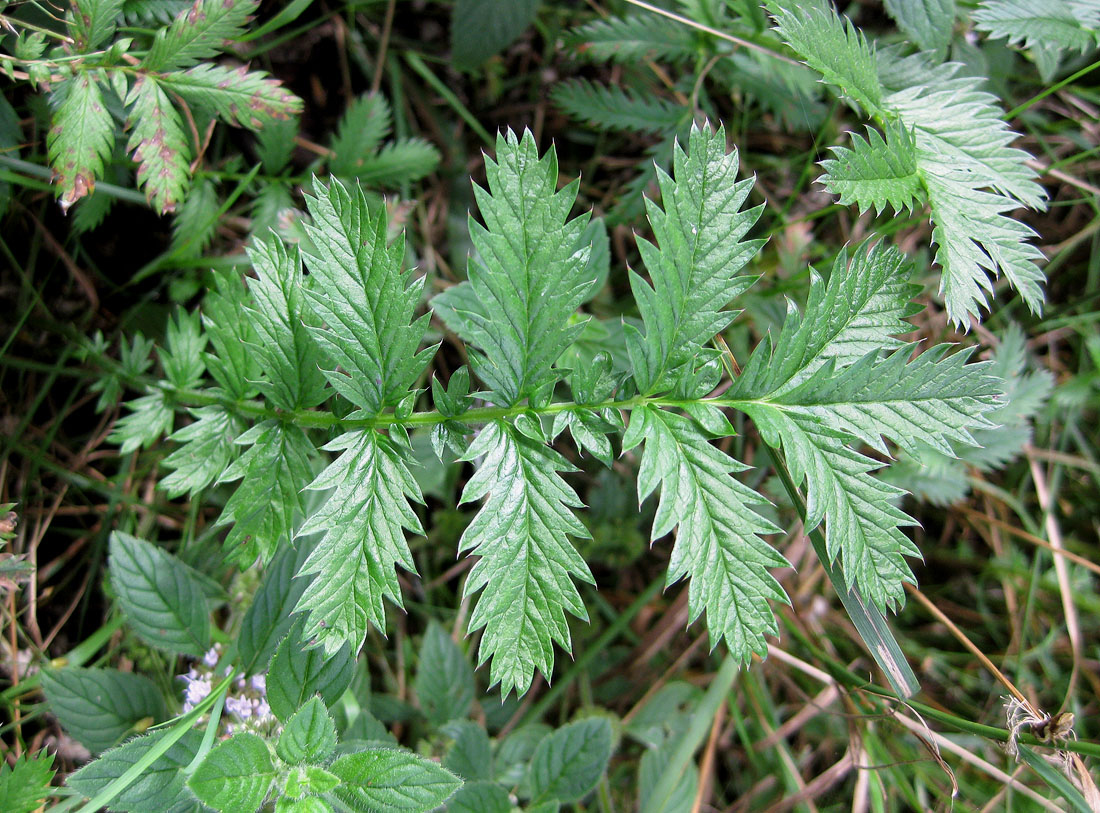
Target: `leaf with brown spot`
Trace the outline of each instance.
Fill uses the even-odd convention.
[[[102,173],[105,163],[111,156],[114,145],[114,121],[104,105],[99,86],[89,73],[82,73],[59,85],[53,96],[56,108],[52,127],[47,137],[48,156],[59,192],[62,209],[66,211],[78,200],[93,191],[96,178]]]
[[[169,97],[153,77],[146,75],[138,78],[127,98],[127,104],[131,106],[128,118],[132,131],[127,147],[138,164],[137,178],[152,206],[161,214],[173,212],[189,186],[189,165],[191,153],[180,114],[173,106]]]

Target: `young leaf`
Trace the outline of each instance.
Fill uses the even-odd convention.
[[[397,188],[403,184],[417,181],[435,171],[441,160],[440,153],[434,145],[423,139],[414,137],[398,140],[383,147],[379,152],[356,161],[354,172],[348,173],[369,187]]]
[[[147,813],[151,811],[181,811],[193,809],[197,801],[185,785],[186,775],[185,770],[193,760],[202,744],[202,733],[196,729],[187,732],[160,757],[149,766],[110,803],[110,809],[119,813]],[[106,752],[98,759],[70,775],[66,781],[67,786],[89,798],[93,797],[135,765],[172,730],[166,729],[132,739],[120,746]]]
[[[47,136],[47,143],[49,162],[55,174],[62,210],[67,211],[75,202],[93,191],[96,178],[102,174],[105,162],[111,158],[115,139],[115,125],[92,72],[83,72],[59,84],[52,98],[56,108],[52,125]]]
[[[202,63],[186,71],[159,75],[159,82],[166,89],[177,94],[190,103],[207,109],[223,121],[256,131],[271,119],[283,119],[301,112],[302,106],[301,100],[285,89],[278,80],[270,78],[265,71],[249,71],[243,66],[232,68],[214,64]]]
[[[197,0],[186,10],[180,12],[168,27],[160,30],[142,63],[143,69],[156,72],[168,72],[193,65],[200,60],[216,56],[226,42],[242,34],[244,26],[259,4],[257,0]]]
[[[656,132],[675,131],[691,113],[683,107],[659,98],[648,98],[640,94],[614,86],[597,85],[585,79],[571,79],[555,85],[551,93],[554,104],[575,119],[581,120],[600,130],[629,130],[643,132]]]
[[[549,447],[524,435],[507,422],[490,422],[471,444],[465,459],[482,461],[463,491],[462,502],[488,497],[460,540],[459,549],[480,557],[468,575],[464,592],[467,597],[484,588],[469,621],[469,632],[485,627],[479,649],[480,664],[491,658],[490,683],[500,683],[504,696],[514,688],[522,695],[529,688],[535,668],[548,677],[552,673],[554,641],[568,651],[571,638],[564,611],[586,620],[588,616],[572,578],[595,583],[587,565],[568,540],[568,536],[587,538],[590,534],[570,509],[583,504],[557,472],[574,470],[566,460]]]
[[[451,30],[452,60],[457,68],[467,70],[475,68],[483,62],[509,45],[533,22],[541,0],[512,0],[502,3],[491,0],[458,0],[453,8]]]
[[[532,759],[529,776],[533,804],[553,800],[566,804],[578,802],[593,789],[606,769],[612,750],[612,734],[610,722],[604,717],[576,721],[564,726],[542,740]]]
[[[414,688],[421,708],[432,723],[437,725],[452,719],[464,718],[475,697],[474,673],[462,650],[438,623],[431,621],[421,644]]]
[[[5,760],[0,766],[0,809],[10,813],[33,813],[41,808],[50,790],[51,781],[55,773],[53,766],[54,755],[43,750],[33,754],[25,753],[15,758],[14,764],[10,764]]]
[[[76,48],[79,53],[86,53],[95,49],[114,33],[118,18],[125,0],[74,0],[72,21],[70,25],[75,41]]]
[[[313,695],[319,695],[327,707],[333,706],[350,683],[354,670],[354,655],[350,645],[346,644],[333,655],[327,657],[320,647],[309,648],[309,640],[302,635],[302,622],[297,622],[276,650],[269,667],[266,682],[267,697],[273,713],[282,721],[286,721]]]
[[[923,189],[917,168],[915,146],[909,133],[901,124],[887,122],[884,136],[869,126],[866,141],[856,132],[851,133],[852,148],[832,147],[835,158],[821,161],[825,173],[819,180],[829,192],[839,196],[839,203],[843,205],[857,204],[861,214],[871,207],[879,214],[889,206],[897,213],[905,209],[912,210],[923,196]]]
[[[766,655],[765,635],[778,635],[778,627],[768,600],[787,602],[786,595],[767,569],[790,566],[783,557],[759,537],[781,531],[752,508],[765,500],[730,475],[747,468],[712,445],[696,422],[660,408],[643,407],[633,410],[623,444],[626,451],[644,440],[645,445],[638,478],[639,502],[661,486],[661,494],[650,537],[655,540],[679,526],[668,572],[669,585],[686,576],[690,578],[689,621],[694,621],[704,610],[713,641],[725,640],[732,656],[746,663],[753,653]]]
[[[324,506],[312,515],[297,533],[301,536],[324,533],[298,575],[314,577],[299,600],[296,610],[307,613],[306,638],[317,638],[329,655],[348,643],[357,654],[371,623],[379,630],[385,630],[384,597],[402,607],[395,565],[415,573],[415,566],[403,532],[424,533],[408,501],[424,501],[400,451],[388,439],[371,429],[345,433],[325,446],[326,450],[343,452],[307,487],[312,490],[335,489]]]
[[[275,778],[276,773],[267,745],[259,736],[247,732],[238,734],[214,747],[205,757],[188,781],[188,786],[203,803],[225,813],[259,810]]]
[[[332,143],[333,158],[329,162],[330,171],[335,175],[354,176],[364,160],[377,153],[382,141],[391,133],[392,113],[388,100],[382,94],[363,94],[350,103],[337,127]]]
[[[152,681],[142,676],[110,669],[66,668],[42,671],[42,684],[49,707],[69,734],[94,753],[105,751],[134,730],[139,721],[156,722],[164,719],[166,712],[163,697]]]
[[[150,645],[172,652],[201,656],[210,648],[210,611],[201,585],[181,561],[148,542],[121,532],[112,532],[109,544],[109,569],[112,587],[131,627]]]
[[[213,178],[207,176],[195,180],[189,192],[177,209],[173,221],[173,237],[170,249],[174,255],[184,258],[198,258],[208,248],[216,235],[220,204],[217,186]]]
[[[456,286],[435,299],[446,305],[461,295],[455,328],[461,337],[477,349],[470,353],[473,371],[492,389],[485,396],[498,405],[509,406],[534,395],[559,377],[552,365],[583,328],[569,320],[594,283],[587,264],[591,248],[580,241],[589,216],[567,219],[579,188],[576,181],[557,191],[557,160],[552,148],[540,160],[532,134],[526,131],[520,140],[511,132],[497,137],[497,160],[485,159],[489,190],[473,187],[486,228],[470,218],[469,229],[478,255],[469,259],[469,286]]]
[[[276,752],[283,761],[289,764],[311,763],[319,764],[325,761],[336,748],[337,738],[335,726],[324,704],[319,697],[313,696],[291,716],[279,737],[276,747]]]
[[[305,228],[314,248],[305,254],[313,284],[304,291],[310,304],[325,325],[310,330],[329,363],[324,374],[337,391],[362,410],[362,414],[372,416],[402,400],[433,355],[435,347],[416,352],[428,323],[428,315],[412,319],[422,296],[423,277],[412,279],[410,272],[400,270],[405,251],[403,235],[387,246],[387,219],[384,206],[372,212],[361,187],[352,194],[338,181],[333,180],[327,189],[318,187],[316,197],[307,196],[307,206],[314,222]]]
[[[151,205],[161,214],[173,212],[186,193],[189,183],[189,167],[191,152],[180,115],[155,79],[147,75],[139,75],[125,102],[131,107],[127,120],[132,132],[127,147],[138,164],[137,181],[144,188]]]
[[[762,207],[739,211],[751,188],[752,180],[737,182],[738,158],[736,150],[727,153],[724,127],[716,131],[692,125],[687,154],[678,144],[674,148],[675,180],[663,172],[657,173],[662,195],[661,207],[647,200],[646,206],[658,245],[638,237],[637,243],[653,285],[632,272],[630,282],[646,329],[644,337],[632,326],[627,326],[627,342],[639,391],[646,393],[669,387],[677,369],[694,363],[701,347],[729,324],[736,314],[721,310],[755,280],[740,273],[764,241],[742,239],[758,218]]]
[[[332,791],[335,797],[355,811],[385,810],[427,812],[441,805],[462,785],[461,780],[429,759],[404,751],[393,749],[372,749],[342,756],[329,766],[329,771],[341,779],[341,784]]]

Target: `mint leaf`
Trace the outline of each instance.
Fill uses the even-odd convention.
[[[144,727],[164,719],[167,715],[163,697],[152,681],[142,676],[111,669],[94,669],[74,667],[42,671],[42,686],[51,711],[70,735],[95,754],[115,745],[127,735],[136,731],[139,724]]]
[[[612,750],[612,734],[610,722],[605,718],[590,718],[565,725],[542,740],[537,748],[531,763],[529,777],[533,804],[554,800],[564,804],[578,802],[593,789],[606,769]]]
[[[409,752],[393,749],[372,749],[342,756],[330,765],[328,770],[342,781],[332,792],[335,797],[356,811],[377,810],[426,812],[442,804],[462,785],[461,780],[432,761]]]
[[[274,781],[276,773],[267,745],[259,736],[249,733],[239,733],[214,747],[198,766],[188,781],[188,786],[203,803],[225,813],[257,810],[264,801]]]

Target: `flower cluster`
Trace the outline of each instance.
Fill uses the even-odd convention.
[[[247,731],[263,735],[273,734],[279,725],[266,699],[266,683],[264,674],[249,677],[239,676],[227,693],[224,706],[231,719],[223,721],[224,733],[231,735],[240,731]],[[221,657],[221,645],[215,645],[179,679],[185,682],[183,712],[190,711],[209,695],[216,680],[215,671]],[[230,672],[227,667],[222,674]]]

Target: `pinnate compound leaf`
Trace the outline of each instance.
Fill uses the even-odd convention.
[[[659,98],[650,97],[616,86],[599,85],[584,79],[572,79],[558,83],[550,94],[554,104],[573,118],[584,121],[600,130],[629,130],[643,132],[655,132],[674,131],[690,113],[681,106]]]
[[[337,742],[337,736],[334,723],[321,699],[315,696],[310,699],[291,716],[279,737],[276,747],[276,753],[287,764],[313,763],[319,764],[329,757],[335,749]]]
[[[676,370],[694,362],[703,346],[728,325],[737,313],[721,310],[755,281],[740,273],[762,244],[761,240],[741,240],[758,218],[762,207],[739,211],[752,188],[752,180],[736,181],[739,164],[737,150],[727,153],[724,127],[714,132],[707,126],[692,125],[687,152],[678,144],[674,146],[674,179],[662,171],[657,171],[662,200],[660,206],[647,199],[646,208],[658,245],[640,238],[636,240],[652,284],[631,272],[630,282],[645,326],[645,337],[628,325],[627,342],[639,390],[644,393],[670,387]]]
[[[209,610],[202,585],[183,562],[147,541],[116,531],[111,534],[109,544],[109,568],[112,587],[131,627],[148,644],[171,652],[201,657],[210,647],[210,625]]]
[[[310,643],[302,634],[302,622],[295,623],[287,637],[281,642],[271,661],[266,680],[267,697],[272,711],[278,719],[285,722],[312,696],[319,695],[327,707],[333,707],[350,683],[354,670],[355,658],[350,645],[346,644],[330,657],[319,647],[310,647]]]
[[[452,719],[465,717],[475,697],[476,690],[473,670],[462,650],[434,619],[429,625],[421,644],[414,689],[421,708],[431,722],[438,725]]]
[[[115,126],[93,72],[83,72],[59,84],[53,95],[53,102],[56,106],[52,125],[47,136],[48,161],[54,172],[62,209],[66,211],[78,200],[92,192],[97,178],[102,174],[105,162],[111,158],[115,140]]]
[[[316,197],[307,196],[306,203],[314,222],[305,228],[314,247],[305,255],[313,284],[305,292],[312,308],[326,326],[310,329],[329,363],[324,373],[335,389],[370,417],[403,399],[434,353],[434,347],[417,352],[430,317],[412,318],[422,297],[423,277],[414,279],[400,268],[405,252],[403,235],[387,246],[387,219],[384,205],[372,210],[361,187],[350,192],[335,178],[326,189],[318,184]]]
[[[138,185],[143,187],[151,205],[161,214],[173,212],[187,192],[190,178],[189,168],[191,153],[181,116],[157,81],[149,75],[140,75],[134,84],[125,102],[131,107],[126,123],[133,129],[126,148],[138,164],[137,177]]]
[[[857,204],[861,214],[873,206],[877,215],[890,206],[896,214],[905,209],[912,210],[923,198],[923,188],[917,168],[915,146],[909,133],[899,123],[887,123],[884,136],[869,126],[866,140],[856,133],[851,133],[851,148],[839,147],[831,148],[836,157],[820,162],[826,173],[819,179],[829,192],[839,196],[839,203],[843,205]]]
[[[139,721],[156,722],[165,718],[166,712],[163,697],[152,681],[142,676],[111,669],[94,669],[75,667],[42,671],[42,685],[51,711],[69,734],[95,754],[106,750],[134,731]]]
[[[565,39],[566,46],[572,48],[579,57],[599,62],[610,61],[633,64],[646,59],[655,59],[664,62],[680,63],[693,57],[699,50],[694,32],[686,26],[670,25],[665,17],[649,13],[638,13],[623,17],[611,17],[586,24],[569,32]]]
[[[543,739],[536,750],[529,769],[529,778],[533,804],[554,800],[564,804],[578,802],[593,789],[606,769],[612,750],[612,734],[610,722],[605,718],[590,718],[565,725]]]
[[[10,813],[33,813],[41,808],[50,790],[51,781],[55,773],[52,754],[43,750],[33,754],[25,753],[15,758],[14,763],[9,765],[6,761],[0,765],[0,809]]]
[[[491,389],[485,396],[497,405],[508,406],[534,395],[560,377],[552,365],[572,343],[584,325],[570,321],[578,306],[587,298],[594,281],[588,265],[591,248],[582,238],[589,215],[567,219],[579,188],[576,181],[556,192],[558,175],[557,160],[552,147],[540,160],[532,133],[526,131],[520,139],[512,132],[498,136],[496,160],[486,159],[488,190],[475,186],[473,191],[486,226],[469,219],[470,234],[478,255],[469,259],[469,284],[456,286],[435,299],[448,307],[453,302],[457,317],[453,324],[460,336],[475,348],[470,354],[473,370]]]
[[[342,781],[332,792],[335,797],[355,811],[413,811],[425,813],[441,805],[462,785],[461,780],[435,762],[410,752],[394,749],[372,749],[341,756],[327,769]]]
[[[488,497],[460,540],[459,550],[480,556],[466,580],[465,596],[483,589],[468,624],[470,633],[484,627],[478,655],[481,663],[492,658],[490,679],[505,695],[514,688],[521,695],[529,688],[535,668],[550,677],[553,665],[553,642],[569,650],[571,640],[565,611],[587,621],[587,613],[572,578],[594,583],[590,570],[567,536],[586,538],[590,535],[571,509],[583,504],[558,473],[575,469],[555,451],[503,421],[487,424],[471,445],[465,459],[482,461],[463,491],[462,502]]]
[[[874,49],[865,36],[847,18],[841,19],[831,7],[820,0],[767,0],[766,5],[781,36],[805,61],[807,65],[822,75],[825,81],[839,89],[843,95],[854,102],[870,117],[882,113],[882,87],[879,81]]]
[[[388,144],[376,153],[357,160],[352,175],[367,187],[398,188],[403,184],[417,181],[433,172],[439,165],[441,158],[439,151],[433,144],[421,138],[409,137]]]
[[[370,625],[385,630],[384,597],[402,607],[396,564],[415,574],[415,567],[404,532],[423,533],[419,520],[408,501],[424,502],[419,488],[401,452],[386,438],[370,429],[345,433],[324,446],[325,450],[343,452],[307,487],[312,490],[334,490],[323,507],[316,511],[299,530],[299,536],[323,533],[299,574],[314,577],[297,603],[297,611],[308,613],[305,637],[317,639],[329,656],[348,643],[357,654]]]
[[[179,95],[187,102],[207,109],[223,121],[256,131],[268,121],[275,119],[283,119],[302,112],[301,100],[284,88],[278,80],[271,78],[263,71],[249,71],[243,66],[232,68],[220,65],[203,63],[184,71],[159,75],[159,81],[164,88]]]
[[[201,731],[193,730],[187,732],[162,755],[147,768],[110,803],[110,809],[119,813],[151,813],[155,811],[169,813],[190,813],[197,805],[197,801],[185,785],[186,775],[185,770],[197,754],[203,739]],[[89,798],[95,796],[139,761],[165,737],[172,733],[170,728],[132,739],[120,746],[106,752],[97,760],[85,766],[67,778],[66,785]]]
[[[142,62],[142,67],[149,71],[168,72],[193,65],[200,60],[215,56],[223,49],[225,42],[243,33],[245,24],[259,5],[258,0],[197,0],[185,10],[180,11],[168,27],[159,31],[153,44]]]
[[[541,0],[510,0],[502,3],[497,0],[457,0],[452,15],[451,35],[452,59],[456,67],[466,70],[475,68],[516,40],[534,20]]]
[[[392,126],[392,112],[388,100],[380,93],[362,95],[351,101],[338,125],[331,144],[333,156],[328,165],[333,175],[354,176],[362,161],[377,153],[384,139],[390,135]]]
[[[237,734],[214,747],[204,758],[188,781],[188,786],[203,803],[223,813],[259,810],[277,774],[267,744],[257,735],[245,732]]]
[[[83,53],[93,50],[113,34],[125,0],[74,0],[72,19],[70,25],[77,51]]]
[[[713,642],[724,639],[732,656],[746,663],[753,654],[766,655],[765,635],[778,635],[778,627],[768,600],[787,602],[787,597],[768,569],[790,566],[782,556],[759,537],[763,534],[779,533],[780,529],[752,509],[766,500],[730,475],[748,468],[713,446],[696,422],[671,412],[647,406],[633,410],[623,443],[626,450],[645,442],[638,480],[639,501],[646,499],[660,485],[661,493],[650,537],[655,540],[678,528],[669,567],[668,584],[689,576],[689,621],[695,621],[704,611]]]
[[[312,476],[310,461],[316,452],[309,438],[298,426],[273,420],[256,423],[233,442],[248,448],[221,473],[218,483],[242,481],[226,504],[218,521],[219,525],[233,523],[223,544],[229,556],[243,566],[249,565],[258,558],[268,562],[279,547],[290,540],[296,521],[305,513],[300,486]]]

